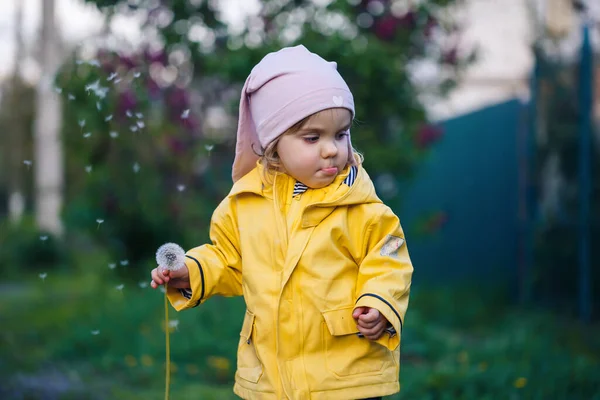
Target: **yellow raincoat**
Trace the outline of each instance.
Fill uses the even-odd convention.
[[[401,328],[407,307],[413,269],[398,218],[377,197],[372,183],[365,170],[360,166],[356,180],[350,187],[343,183],[349,168],[330,185],[321,189],[311,189],[293,198],[294,179],[284,174],[276,175],[274,185],[266,185],[262,178],[262,166],[258,165],[254,170],[235,183],[231,191],[214,212],[210,230],[211,243],[194,248],[185,255],[193,294],[189,300],[176,289],[168,287],[170,303],[179,311],[199,305],[214,295],[244,296],[247,308],[240,336],[234,393],[245,399],[356,399],[388,395],[399,391],[399,349]],[[398,334],[386,333],[375,342],[359,336],[352,312],[358,306],[374,307],[385,316]]]

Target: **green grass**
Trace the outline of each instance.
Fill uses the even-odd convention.
[[[137,282],[125,281],[123,291],[115,288],[124,281],[106,267],[90,265],[87,273],[51,274],[43,281],[35,275],[0,287],[0,371],[3,375],[0,398],[42,398],[42,393],[55,394],[62,399],[164,399],[164,371],[165,349],[163,294],[138,286]],[[598,326],[582,326],[575,321],[546,311],[524,309],[509,305],[503,296],[481,289],[455,287],[440,289],[414,289],[402,338],[401,396],[392,397],[406,399],[600,399],[600,330]],[[170,310],[170,318],[179,320],[178,328],[171,333],[171,359],[174,366],[171,385],[171,399],[233,399],[232,380],[235,367],[235,352],[243,310],[242,299],[215,298],[196,310],[180,313]]]

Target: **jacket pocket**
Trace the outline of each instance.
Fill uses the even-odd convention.
[[[385,367],[394,362],[392,352],[379,344],[358,336],[358,331],[356,322],[352,316],[354,305],[322,312],[323,320],[322,336],[327,368],[336,375],[342,377],[350,376],[359,374],[378,373]]]
[[[240,340],[238,346],[237,369],[237,373],[240,378],[253,383],[257,383],[262,375],[263,373],[263,368],[256,351],[255,340],[255,316],[248,309],[245,314],[243,325],[240,334]]]

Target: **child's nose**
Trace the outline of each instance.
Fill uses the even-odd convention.
[[[326,141],[323,145],[322,150],[322,154],[324,158],[328,158],[333,157],[337,154],[338,150],[336,144],[330,141]]]

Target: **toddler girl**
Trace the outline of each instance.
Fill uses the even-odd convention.
[[[300,45],[268,54],[253,68],[242,89],[232,189],[213,214],[210,229],[210,243],[189,250],[186,255],[186,267],[172,272],[158,266],[152,270],[152,288],[165,284],[169,299],[176,311],[196,307],[214,295],[243,296],[247,307],[240,334],[234,392],[243,399],[361,399],[389,395],[399,391],[399,354],[400,336],[407,307],[413,269],[398,218],[377,196],[372,182],[362,166],[362,157],[352,149],[350,129],[355,114],[353,96],[333,62],[328,62]]]

